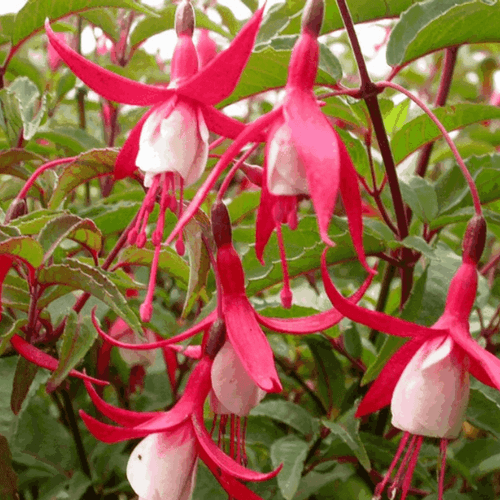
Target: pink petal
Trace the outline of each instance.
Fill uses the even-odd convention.
[[[500,390],[500,359],[484,349],[474,340],[470,336],[467,327],[457,324],[454,328],[450,328],[449,334],[453,339],[465,352],[469,356],[471,364],[471,373],[477,378],[484,383]]]
[[[158,109],[157,105],[146,112],[137,123],[130,132],[128,137],[118,155],[115,165],[114,176],[117,180],[130,176],[137,167],[136,164],[136,160],[139,150],[139,143],[140,137],[144,123],[150,115]]]
[[[217,311],[213,311],[204,319],[189,329],[171,338],[156,342],[141,344],[131,344],[120,342],[106,334],[100,327],[95,319],[94,312],[92,318],[95,327],[98,332],[106,341],[115,346],[126,349],[141,350],[146,350],[160,348],[182,341],[193,336],[210,327],[217,317]]]
[[[130,80],[105,69],[86,59],[57,38],[50,26],[48,18],[45,23],[46,32],[51,44],[57,52],[77,77],[98,94],[111,101],[133,105],[146,106],[165,101],[173,95],[175,91],[164,87],[148,85]]]
[[[203,409],[200,409],[192,415],[192,419],[193,427],[201,448],[216,465],[224,472],[235,478],[241,479],[245,481],[265,481],[274,477],[280,472],[281,466],[269,473],[260,473],[244,467],[223,452],[218,448],[205,428],[203,418]]]
[[[224,318],[226,325],[228,338],[247,372],[255,383],[266,392],[280,392],[282,388],[274,363],[274,356],[266,337],[257,322],[254,311],[246,296],[231,295],[224,298],[223,304]]]
[[[172,232],[165,242],[166,245],[170,244],[174,239],[183,229],[199,208],[210,190],[215,184],[218,178],[223,171],[231,162],[246,143],[260,140],[261,132],[267,128],[282,112],[281,107],[253,121],[253,123],[245,127],[245,129],[231,145],[220,159],[203,184],[197,191],[193,199],[180,218]]]
[[[391,403],[393,392],[404,370],[415,354],[421,346],[423,342],[420,340],[411,340],[402,346],[389,360],[384,367],[375,381],[374,381],[369,390],[362,400],[356,412],[355,416],[359,418],[377,411]]]
[[[349,225],[349,230],[353,244],[359,259],[364,268],[370,273],[374,272],[366,261],[366,258],[363,246],[363,232],[362,209],[362,203],[359,189],[357,173],[347,150],[340,137],[335,133],[338,138],[338,146],[340,154],[341,167],[340,172],[340,189]]]
[[[202,105],[201,109],[208,128],[217,135],[230,138],[235,139],[240,135],[245,128],[245,125],[239,121],[226,115],[215,108],[211,106]]]
[[[206,104],[215,104],[229,96],[237,85],[238,81],[252,51],[254,42],[261,22],[264,6],[254,14],[254,15],[234,39],[228,48],[219,54],[193,77],[185,83],[180,85],[176,90],[181,94]]]
[[[257,320],[262,325],[268,328],[279,332],[291,334],[306,334],[318,332],[331,327],[339,322],[344,316],[334,308],[330,310],[306,317],[292,318],[276,318],[266,317],[256,313]],[[373,274],[370,274],[361,287],[347,300],[355,304],[361,299],[373,280]]]
[[[429,335],[444,335],[448,334],[448,329],[435,329],[422,326],[379,312],[366,309],[356,305],[350,302],[341,295],[336,289],[329,276],[326,263],[326,256],[327,248],[322,255],[321,269],[324,286],[328,297],[336,309],[345,316],[354,321],[365,325],[376,330],[400,337],[412,337],[424,339],[429,337]]]
[[[333,246],[333,242],[328,238],[328,228],[336,202],[340,179],[341,160],[339,146],[339,138],[318,106],[313,93],[296,88],[288,91],[284,109],[285,122],[290,128],[294,145],[300,158],[306,169],[308,186],[317,216],[320,235],[324,242]]]
[[[49,370],[54,371],[58,368],[59,362],[60,361],[40,350],[16,334],[10,339],[10,341],[13,347],[20,355],[32,363]],[[109,385],[109,382],[93,378],[72,368],[68,375],[88,381],[101,386]]]

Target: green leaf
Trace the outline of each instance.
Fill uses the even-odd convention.
[[[231,36],[235,36],[238,32],[241,26],[240,24],[234,15],[231,9],[223,5],[217,4],[216,3],[215,8],[221,17],[222,22],[225,27],[230,31]]]
[[[361,386],[368,384],[376,378],[387,362],[398,349],[405,343],[406,339],[393,336],[386,336],[383,344],[378,354],[376,359],[367,369],[361,381]]]
[[[429,0],[414,5],[404,13],[392,31],[387,48],[387,63],[393,66],[403,64],[429,53],[444,48],[467,43],[500,42],[500,34],[497,28],[500,22],[500,9],[498,4],[474,0]]]
[[[330,430],[334,435],[339,436],[352,451],[359,461],[362,466],[369,472],[371,469],[370,461],[367,454],[364,446],[359,436],[359,429],[360,421],[354,417],[355,408],[353,408],[346,413],[336,422],[331,422],[326,420],[322,420],[322,424]]]
[[[113,15],[113,11],[108,9],[102,8],[100,9],[93,9],[83,13],[79,16],[85,19],[93,25],[101,28],[104,33],[110,37],[115,43],[119,41],[120,35],[117,23]]]
[[[39,131],[37,138],[45,139],[53,142],[57,148],[61,148],[67,156],[82,154],[90,149],[99,149],[103,147],[104,143],[96,138],[87,131],[80,128],[74,125],[69,125],[64,127],[54,127],[49,130],[44,129]]]
[[[36,133],[46,112],[46,96],[44,95],[40,104],[38,102],[40,94],[36,85],[26,77],[23,76],[15,79],[7,90],[15,95],[18,101],[19,110],[23,125],[23,136],[25,140],[30,140]]]
[[[64,264],[59,264],[46,267],[40,270],[38,280],[40,284],[49,285],[64,285],[87,292],[102,301],[119,316],[125,320],[136,332],[141,332],[142,328],[135,312],[131,309],[123,295],[103,271],[98,268],[92,267],[72,259],[67,259]]]
[[[288,75],[288,67],[291,55],[291,50],[295,37],[280,38],[279,38],[258,46],[259,51],[252,53],[237,85],[230,97],[219,103],[216,107],[221,108],[250,96],[285,86]],[[316,80],[317,85],[325,84],[332,85],[342,76],[341,65],[326,47],[319,50],[322,57]]]
[[[341,404],[345,393],[345,378],[343,373],[341,364],[333,352],[331,344],[324,338],[318,335],[312,335],[305,338],[307,344],[313,355],[318,379],[318,392],[325,407],[329,412],[334,408],[340,409]]]
[[[95,256],[102,246],[102,236],[92,220],[88,219],[82,219],[74,214],[65,213],[49,221],[40,232],[38,239],[44,250],[44,263],[50,258],[57,247],[67,238],[74,240],[92,251]]]
[[[117,154],[117,150],[107,149],[100,149],[87,152],[80,155],[72,162],[64,168],[62,173],[59,178],[49,203],[49,208],[54,209],[58,207],[72,190],[94,178],[109,174],[113,172]]]
[[[147,39],[155,35],[174,28],[176,5],[169,5],[158,12],[155,17],[146,17],[138,22],[136,27],[133,30],[130,36],[130,43],[133,48],[137,47]],[[210,20],[204,12],[195,8],[195,20],[197,28],[205,28],[220,34],[226,38],[229,34],[216,23]]]
[[[10,226],[17,228],[23,236],[38,234],[45,226],[49,222],[60,215],[64,214],[64,212],[42,209],[33,211],[25,215],[18,217],[10,222]]]
[[[282,463],[283,467],[277,477],[278,485],[285,500],[292,500],[296,492],[300,482],[305,461],[308,452],[309,446],[306,442],[294,435],[288,435],[273,442],[270,452],[274,469]]]
[[[13,383],[13,387],[11,397],[11,409],[14,414],[18,415],[25,400],[28,395],[31,385],[33,382],[38,371],[38,366],[32,363],[21,356],[20,356],[17,363]]]
[[[391,135],[401,128],[406,121],[408,114],[409,107],[410,103],[410,99],[405,99],[400,103],[392,108],[388,114],[384,116],[384,125],[388,134]]]
[[[30,265],[35,268],[39,267],[42,263],[43,259],[43,250],[38,242],[29,237],[23,236],[9,238],[0,242],[0,254],[5,254],[22,259]]]
[[[441,133],[432,120],[424,113],[408,122],[398,131],[394,135],[391,140],[391,148],[396,163],[399,163],[422,146],[441,137]],[[496,106],[492,106],[477,104],[462,103],[434,109],[433,111],[448,132],[475,123],[491,119],[500,118],[500,108]]]
[[[0,89],[0,126],[5,132],[5,134],[9,143],[12,147],[18,143],[23,126],[22,120],[19,108],[19,102],[17,98],[8,88]]]
[[[7,439],[2,435],[0,435],[0,497],[4,500],[13,500],[17,498],[17,475],[12,465],[12,456]]]
[[[262,416],[270,418],[286,424],[298,431],[307,437],[311,437],[319,432],[319,422],[300,406],[288,401],[278,400],[263,401],[256,407],[251,410],[250,416]]]
[[[400,178],[399,182],[404,201],[409,205],[416,217],[426,223],[430,222],[437,216],[438,210],[438,204],[436,192],[431,184],[427,180],[417,176],[412,176],[408,178]]]
[[[47,391],[51,392],[57,388],[68,375],[71,370],[81,361],[93,344],[98,335],[96,330],[91,326],[91,321],[89,317],[84,318],[84,321],[79,322],[76,313],[72,310],[68,315],[66,320],[65,329],[62,336],[62,342],[59,351],[59,363],[57,368],[52,374],[47,382]]]
[[[496,390],[482,384],[473,379],[471,385],[470,398],[467,410],[467,420],[475,426],[490,432],[498,439],[500,439],[500,396]]]
[[[0,152],[0,173],[17,177],[25,181],[30,177],[31,173],[20,164],[31,161],[44,162],[44,158],[34,153],[21,149],[15,148]],[[36,181],[34,186],[39,190],[42,191],[42,189]]]
[[[499,468],[500,466],[500,443],[497,439],[489,438],[483,438],[468,442],[456,453],[455,458],[463,464],[466,468],[470,470],[471,475],[475,478],[479,478]]]
[[[154,12],[147,7],[132,0],[28,0],[24,7],[18,12],[15,18],[15,25],[12,31],[12,44],[16,45],[23,40],[43,28],[46,17],[52,22],[68,15],[94,8],[105,7],[128,8],[146,14],[150,14]]]

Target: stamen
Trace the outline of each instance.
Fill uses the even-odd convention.
[[[241,442],[242,444],[242,460],[241,464],[244,466],[248,466],[248,458],[246,454],[246,438],[247,428],[248,418],[245,416],[243,419],[243,425]]]
[[[154,208],[157,193],[160,180],[160,175],[156,175],[153,179],[152,184],[147,193],[140,210],[136,225],[131,233],[134,233],[136,246],[141,249],[145,244],[147,239],[146,232],[149,217]]]
[[[179,176],[180,191],[179,195],[178,212],[178,219],[180,219],[182,215],[183,207],[183,194],[184,182],[183,177]],[[183,239],[183,232],[181,231],[178,236],[175,246],[178,255],[183,256],[185,252],[185,247]]]
[[[285,249],[281,229],[281,224],[276,224],[276,230],[279,248],[282,267],[283,273],[283,288],[280,293],[281,301],[284,308],[290,308],[292,304],[293,295],[290,287],[290,283],[287,264],[286,257]]]
[[[391,499],[395,498],[398,488],[400,488],[402,483],[402,477],[405,472],[407,464],[411,457],[414,449],[416,440],[418,436],[412,435],[412,438],[406,452],[400,465],[396,475],[391,485],[388,490],[388,495]]]
[[[155,247],[160,245],[163,238],[164,225],[165,221],[165,214],[168,207],[169,198],[168,189],[168,182],[165,173],[161,173],[161,184],[164,186],[161,192],[160,211],[158,218],[157,226],[152,236],[152,242]]]
[[[389,480],[392,473],[398,462],[401,455],[405,448],[410,435],[410,432],[405,432],[399,444],[395,455],[382,481],[376,486],[375,490],[375,494],[371,500],[379,500]]]
[[[242,464],[241,459],[242,461],[241,447],[242,443],[241,442],[241,417],[237,416],[236,421],[236,426],[237,424],[236,431],[236,440],[237,444],[236,459],[237,463]]]
[[[151,320],[153,309],[152,303],[153,301],[155,285],[161,247],[160,245],[156,246],[152,263],[150,277],[146,297],[143,303],[140,307],[140,315],[141,321],[145,322],[149,322]]]
[[[235,457],[235,442],[236,438],[235,427],[235,415],[231,413],[230,418],[230,449],[229,456],[234,459]]]
[[[405,500],[408,493],[410,487],[413,474],[415,468],[417,463],[420,450],[424,437],[422,436],[417,436],[415,447],[406,473],[403,485],[402,492],[401,500]]]
[[[440,441],[441,466],[439,475],[438,488],[438,500],[443,500],[444,488],[444,484],[446,464],[446,456],[448,440],[445,438],[442,438]]]

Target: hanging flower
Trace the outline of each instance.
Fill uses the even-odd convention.
[[[138,166],[145,173],[144,184],[149,189],[138,216],[136,226],[129,234],[129,243],[142,247],[146,241],[146,226],[156,200],[160,194],[160,213],[157,226],[152,236],[155,251],[148,290],[145,301],[140,309],[141,319],[147,321],[151,320],[153,293],[163,234],[165,214],[168,207],[180,217],[182,213],[184,187],[196,182],[202,174],[208,157],[208,129],[223,136],[234,138],[243,130],[244,125],[216,110],[213,106],[232,92],[250,55],[263,13],[263,9],[258,10],[225,51],[214,57],[210,63],[198,71],[198,56],[192,40],[194,25],[194,11],[189,1],[185,0],[179,4],[176,13],[176,28],[178,39],[171,65],[171,81],[168,87],[149,85],[129,80],[102,68],[79,55],[55,36],[47,19],[46,30],[52,46],[78,77],[98,94],[111,101],[140,106],[153,105],[132,130],[119,155],[115,167],[115,178],[120,179],[131,175]],[[183,241],[179,239],[176,247],[181,255],[184,251]],[[180,201],[176,202],[175,191],[180,188]]]
[[[364,309],[343,298],[330,280],[326,265],[326,250],[322,257],[322,274],[326,292],[332,303],[341,313],[352,320],[382,332],[410,339],[386,364],[357,409],[356,416],[361,417],[379,410],[390,404],[392,413],[392,424],[405,432],[394,461],[376,492],[379,496],[388,482],[391,474],[409,439],[413,435],[399,472],[393,482],[392,491],[402,487],[402,500],[407,496],[423,436],[441,438],[441,449],[444,463],[447,440],[457,437],[464,421],[469,395],[469,373],[486,385],[500,389],[500,360],[477,344],[471,337],[469,330],[469,318],[477,292],[477,265],[484,246],[486,227],[483,217],[475,216],[469,224],[463,244],[463,262],[451,281],[443,314],[432,327],[424,327],[380,312]],[[443,498],[444,466],[439,483],[439,499]],[[407,466],[406,475],[402,477]]]

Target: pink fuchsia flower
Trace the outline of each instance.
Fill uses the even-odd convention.
[[[47,56],[49,67],[52,72],[56,71],[63,61],[63,60],[58,53],[53,47],[51,43],[49,43],[47,49]],[[68,34],[63,32],[59,32],[54,34],[54,35],[61,43],[68,44]]]
[[[215,41],[211,38],[209,34],[209,30],[205,29],[200,29],[198,39],[196,46],[197,51],[198,55],[199,64],[201,68],[207,65],[211,60],[215,58],[217,54],[217,45]]]
[[[391,488],[393,491],[402,486],[402,500],[407,496],[423,436],[441,438],[441,447],[444,463],[447,440],[457,437],[462,426],[468,402],[470,373],[484,384],[500,390],[500,360],[477,344],[472,338],[469,331],[469,318],[477,292],[477,265],[484,246],[486,227],[483,217],[475,216],[469,224],[463,244],[463,262],[451,281],[443,314],[432,327],[424,327],[383,313],[362,308],[344,299],[335,288],[329,277],[324,253],[322,259],[322,273],[326,292],[332,303],[342,314],[354,321],[386,333],[410,339],[386,364],[357,409],[356,416],[361,417],[377,411],[390,404],[392,413],[392,424],[405,432],[396,456],[384,479],[376,489],[377,496],[381,494],[408,441],[409,435],[413,435],[408,450]],[[443,497],[444,469],[443,465],[439,483],[439,500]],[[402,477],[406,464],[408,468],[404,482]]]
[[[115,167],[115,178],[120,179],[133,174],[137,166],[145,173],[144,184],[149,189],[138,216],[136,225],[129,235],[129,242],[141,246],[145,244],[147,223],[158,195],[161,200],[157,227],[152,236],[155,252],[147,296],[140,310],[142,321],[149,321],[152,313],[152,301],[158,261],[163,235],[164,215],[168,207],[181,217],[183,188],[197,181],[205,168],[208,152],[208,129],[223,136],[234,138],[243,130],[244,125],[216,110],[213,105],[230,95],[236,85],[251,52],[264,10],[258,10],[225,51],[218,55],[208,64],[198,71],[198,57],[192,39],[194,24],[194,12],[188,0],[179,4],[176,14],[176,27],[178,39],[171,65],[171,81],[168,87],[149,85],[129,80],[102,68],[82,57],[59,40],[46,21],[46,30],[51,44],[74,73],[93,90],[110,101],[142,106],[153,105],[132,130],[119,155]],[[174,191],[180,187],[180,203],[176,202]],[[183,253],[183,242],[178,240],[178,252]]]
[[[142,413],[125,410],[110,405],[100,398],[90,383],[85,384],[90,396],[98,410],[122,427],[117,427],[99,422],[82,411],[80,413],[90,432],[98,439],[107,443],[114,443],[133,438],[144,437],[132,454],[127,465],[127,476],[134,490],[141,498],[152,499],[184,500],[190,498],[196,467],[196,461],[198,456],[205,462],[231,497],[243,500],[260,498],[238,481],[265,481],[275,476],[281,468],[269,473],[261,473],[248,469],[225,454],[216,446],[204,425],[203,416],[203,405],[211,387],[211,379],[210,374],[214,353],[207,350],[189,378],[184,394],[174,407],[168,412],[148,412]]]

